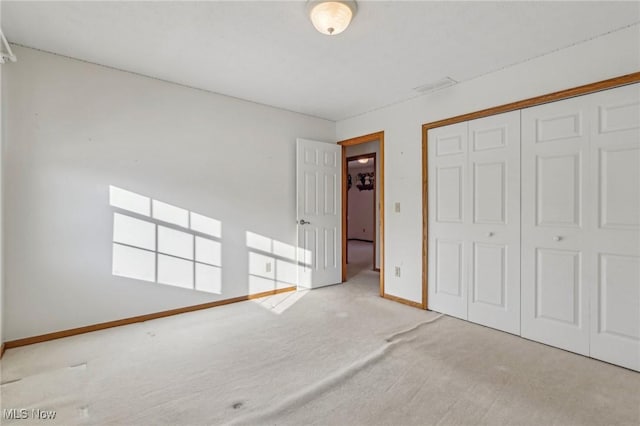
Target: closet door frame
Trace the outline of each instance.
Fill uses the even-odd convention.
[[[428,222],[428,178],[429,174],[428,165],[428,130],[440,127],[495,115],[562,100],[577,96],[584,95],[630,84],[640,82],[640,72],[633,73],[556,92],[482,110],[428,123],[422,125],[422,193],[423,215],[422,268],[422,305],[423,309],[429,309],[428,292],[429,285],[428,278],[429,274],[428,267],[428,251],[429,247]]]

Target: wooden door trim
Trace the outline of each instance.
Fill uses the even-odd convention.
[[[547,94],[477,111],[456,116],[422,125],[423,133],[423,139],[426,132],[426,130],[475,119],[526,108],[578,96],[635,83],[640,81],[640,72],[633,73],[597,82],[584,85]]]
[[[374,178],[374,182],[373,207],[373,223],[374,227],[373,238],[373,270],[379,270],[376,266],[376,248],[377,242],[375,225],[377,216],[376,211],[376,203],[377,199],[376,195],[377,183]],[[373,158],[373,168],[375,173],[376,167],[376,153],[367,153],[369,154],[364,154],[352,156],[346,158],[347,166],[347,174],[348,172],[348,162],[354,161],[365,158]],[[348,221],[347,219],[345,233],[347,237],[347,241],[345,253],[345,263],[348,263]],[[346,204],[346,216],[348,217],[349,213],[348,204],[348,189],[347,187],[346,198],[345,202]],[[347,185],[348,188],[348,182]]]
[[[342,282],[346,281],[347,268],[346,263],[347,237],[346,231],[347,207],[347,166],[346,147],[371,142],[378,142],[379,170],[379,176],[375,177],[375,185],[379,185],[379,219],[380,223],[379,227],[380,279],[379,293],[381,297],[385,297],[384,272],[384,173],[384,131],[377,132],[337,142],[342,146],[342,169],[343,173],[342,184],[342,251],[344,255],[342,257]],[[375,267],[375,249],[374,251],[374,269]]]
[[[494,107],[428,123],[422,125],[422,201],[423,209],[422,270],[422,307],[428,310],[428,149],[428,130],[444,126],[472,120],[549,103],[626,85],[640,82],[640,71],[630,74],[567,89]]]

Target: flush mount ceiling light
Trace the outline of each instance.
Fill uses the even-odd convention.
[[[362,164],[364,164],[368,163],[369,159],[367,158],[361,158],[363,159],[358,159],[357,161]]]
[[[311,20],[315,28],[321,33],[327,35],[336,35],[344,31],[350,23],[357,10],[357,6],[355,1],[343,0],[309,0],[307,3],[307,9]]]

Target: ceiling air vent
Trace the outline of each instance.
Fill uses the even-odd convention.
[[[421,93],[426,93],[431,92],[445,88],[456,84],[457,81],[449,77],[445,77],[441,79],[412,89]]]

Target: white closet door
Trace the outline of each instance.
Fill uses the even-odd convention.
[[[468,245],[465,241],[469,220],[467,188],[467,142],[468,122],[428,130],[428,242],[428,309],[440,312],[467,320]]]
[[[468,185],[470,194],[469,201],[471,209],[470,223],[465,236],[469,251],[469,281],[468,320],[515,334],[520,334],[520,111],[507,113],[469,121]]]
[[[595,252],[591,266],[595,269],[595,282],[591,289],[591,356],[600,359],[640,371],[640,85],[636,84],[591,95],[593,109],[591,139],[591,169],[594,180],[592,187],[594,194],[593,213],[597,216],[594,225],[592,244]]]
[[[590,204],[589,154],[588,99],[584,96],[522,110],[522,288],[522,312],[521,333],[524,337],[585,355],[589,355],[589,291],[593,278],[589,265],[592,256],[588,234],[590,215],[587,209]]]

